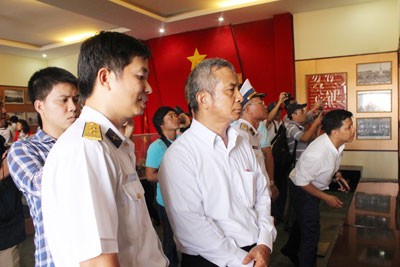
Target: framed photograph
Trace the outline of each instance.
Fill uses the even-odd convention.
[[[392,62],[378,62],[374,63],[367,63],[357,64],[357,86],[364,85],[371,85],[388,84],[392,84],[392,79],[391,75],[392,71]]]
[[[25,120],[26,118],[25,113],[23,112],[8,112],[6,113],[10,116],[8,117],[17,116],[19,120],[21,119]]]
[[[337,109],[346,109],[347,105],[347,73],[343,72],[341,73],[332,73],[316,74],[306,75],[307,100],[308,106],[311,108],[317,101],[321,101],[323,105],[324,112]]]
[[[30,126],[34,125],[38,125],[38,117],[37,112],[26,112],[26,119],[28,123]]]
[[[357,91],[357,112],[361,113],[366,112],[391,112],[392,110],[391,100],[392,94],[392,90],[375,90],[371,91]]]
[[[22,89],[16,89],[8,90],[8,89],[4,91],[4,103],[7,104],[24,104],[24,90]]]
[[[391,117],[383,117],[381,118],[356,118],[357,130],[357,139],[362,140],[366,140],[370,139],[375,140],[391,140]]]

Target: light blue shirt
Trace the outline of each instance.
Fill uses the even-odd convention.
[[[146,167],[150,167],[155,169],[159,169],[163,157],[167,149],[167,147],[164,142],[160,139],[157,139],[150,145],[147,151],[146,163]],[[157,187],[156,200],[158,204],[164,207],[164,202],[162,197],[159,183],[157,183]],[[168,140],[172,143],[174,141]]]

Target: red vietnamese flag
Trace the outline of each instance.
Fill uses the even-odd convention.
[[[201,61],[201,58],[211,58],[218,57],[226,59],[233,64],[237,73],[241,73],[239,63],[231,30],[229,26],[223,26],[214,28],[189,32],[152,39],[147,41],[147,43],[152,53],[152,57],[149,61],[150,74],[149,79],[153,92],[149,97],[146,113],[148,121],[150,132],[155,132],[151,119],[154,113],[157,108],[164,105],[173,107],[179,106],[185,111],[187,111],[187,104],[184,91],[186,80],[192,68],[192,62]]]

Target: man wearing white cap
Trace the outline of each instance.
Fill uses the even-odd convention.
[[[278,196],[279,192],[275,185],[273,173],[274,173],[273,166],[273,160],[270,142],[269,141],[265,125],[260,125],[260,123],[266,119],[268,115],[263,99],[266,93],[257,93],[247,78],[241,87],[240,92],[243,96],[241,117],[233,126],[239,133],[249,141],[256,155],[258,163],[259,163],[262,171],[270,187],[272,200]],[[264,131],[260,132],[258,131],[259,127],[264,127]]]

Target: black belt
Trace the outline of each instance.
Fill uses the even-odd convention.
[[[181,267],[218,267],[218,266],[199,255],[191,255],[183,253],[182,254],[182,260]],[[240,248],[248,252],[257,245],[255,244],[243,247]]]

